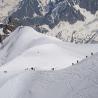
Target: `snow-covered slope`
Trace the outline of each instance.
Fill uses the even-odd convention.
[[[11,35],[4,40],[2,45],[0,45],[0,65],[2,65],[0,68],[0,98],[66,98],[97,98],[98,94],[98,78],[97,80],[98,74],[98,52],[98,45],[96,44],[75,44],[63,42],[53,37],[47,36],[39,33],[30,27],[24,27],[18,27],[15,31],[11,33]],[[73,62],[74,64],[75,65],[71,66]],[[93,53],[92,55],[91,57],[91,52]],[[85,57],[88,56],[88,58]]]
[[[5,74],[2,69],[0,72],[0,98],[66,98],[97,98],[98,94],[98,65],[98,54],[97,54],[92,57],[83,61],[82,62],[78,64],[62,70],[56,71],[35,71],[31,70],[23,71],[20,72],[20,71],[15,72],[11,71],[7,71]]]
[[[4,40],[3,44],[0,49],[0,65],[9,66],[11,70],[12,67],[12,70],[17,69],[17,70],[22,69],[29,67],[33,67],[32,66],[38,69],[39,70],[44,69],[48,70],[54,67],[57,69],[64,68],[68,67],[69,66],[73,64],[71,63],[77,63],[77,59],[79,61],[86,58],[86,56],[90,56],[92,51],[94,53],[98,52],[98,46],[97,44],[93,45],[87,44],[89,45],[83,45],[77,44],[79,45],[69,43],[65,43],[55,38],[44,35],[37,32],[32,28],[30,27],[20,27],[16,29],[8,38]]]

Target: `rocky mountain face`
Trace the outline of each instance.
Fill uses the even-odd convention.
[[[18,5],[20,1],[21,0],[0,0],[0,22],[2,22],[5,18],[13,13],[14,10],[15,12],[18,7]]]
[[[56,32],[55,36],[59,37],[58,36],[59,34],[62,35],[61,31],[62,32],[65,31],[70,34],[70,32],[72,36],[74,31],[79,33],[81,30],[79,29],[82,29],[86,26],[83,26],[89,23],[94,20],[98,20],[97,19],[95,16],[98,9],[98,0],[19,0],[19,2],[15,10],[11,12],[8,16],[8,18],[10,17],[12,21],[14,20],[19,22],[18,25],[22,25],[31,26],[37,30],[37,31],[42,32],[50,32],[51,30],[58,29]],[[67,39],[63,37],[63,39],[61,36],[61,39],[67,40]],[[78,29],[78,24],[81,27],[79,28]],[[67,29],[72,29],[72,31],[68,30]],[[65,29],[66,30],[59,30],[61,29]],[[62,25],[62,21],[63,23],[65,25]],[[45,27],[48,26],[48,29]],[[67,26],[66,28],[66,24],[67,22]],[[90,17],[92,18],[89,18]],[[91,31],[90,32],[91,34]]]
[[[78,5],[82,8],[87,9],[85,10],[92,12],[90,13],[95,14],[98,9],[98,0],[54,0],[44,1],[45,3],[43,4],[42,0],[23,0],[21,1],[20,1],[18,9],[13,13],[10,15],[14,18],[16,18],[20,20],[23,25],[36,25],[34,24],[42,25],[46,24],[50,26],[49,27],[53,28],[54,27],[61,21],[66,21],[70,23],[71,24],[73,24],[80,20],[81,21],[85,21],[85,17],[80,11],[73,7],[76,5]]]

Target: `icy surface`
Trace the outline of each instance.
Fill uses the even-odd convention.
[[[14,31],[8,38],[4,40],[2,47],[1,45],[0,54],[0,65],[4,65],[4,67],[9,66],[10,70],[12,67],[12,70],[17,69],[17,70],[32,66],[37,68],[39,70],[48,70],[54,67],[57,69],[65,68],[71,65],[73,64],[71,63],[77,63],[77,60],[80,61],[86,58],[86,56],[90,56],[92,51],[94,53],[98,52],[98,45],[96,44],[92,45],[90,44],[80,45],[82,44],[77,44],[65,43],[55,38],[40,34],[30,27],[20,27]],[[8,68],[7,69],[8,71]]]
[[[96,44],[76,44],[66,43],[52,37],[40,34],[30,27],[19,27],[6,39],[3,41],[3,45],[0,45],[0,66],[1,64],[0,71],[0,98],[66,98],[97,98],[98,94],[98,64],[98,45]],[[35,68],[35,70],[32,70],[31,67]],[[79,63],[76,63],[78,59]],[[92,55],[91,57],[91,52],[93,53]],[[73,67],[72,63],[74,63]],[[88,56],[88,58],[85,57]]]
[[[85,60],[78,64],[62,70],[56,71],[32,71],[30,70],[18,72],[17,73],[12,71],[8,71],[7,73],[0,72],[0,98],[66,98],[97,98],[98,94],[98,65],[98,54],[96,54],[96,55],[90,58]]]

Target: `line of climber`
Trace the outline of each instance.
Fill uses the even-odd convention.
[[[35,71],[36,69],[33,67],[29,68],[24,69],[26,70],[31,70]],[[50,69],[53,71],[56,69],[54,67]],[[93,51],[92,53],[91,51],[91,56],[94,55]],[[79,63],[79,60],[77,60],[77,63]],[[75,65],[73,62],[72,65]],[[85,57],[88,58],[88,56]]]
[[[36,69],[33,67],[29,68],[25,68],[25,70],[31,70],[35,71]],[[50,69],[53,71],[56,69],[54,67]]]
[[[95,53],[91,52],[91,56],[95,55],[93,54]],[[79,60],[77,60],[77,63],[79,63]],[[72,65],[75,65],[73,62]],[[88,56],[85,57],[88,58]]]

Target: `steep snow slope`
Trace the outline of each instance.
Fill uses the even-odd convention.
[[[95,53],[98,52],[98,45],[96,44],[84,44],[84,45],[68,43],[63,42],[55,38],[40,34],[30,27],[19,27],[6,39],[3,41],[3,45],[0,46],[0,62],[2,66],[0,68],[0,98],[66,98],[97,98],[98,94],[98,64],[98,53],[89,58],[84,58],[87,56],[91,56],[91,52]],[[79,63],[72,66],[69,66],[73,64],[71,63],[76,63],[77,61],[78,59]],[[35,68],[35,70],[32,70],[31,67]],[[54,71],[51,69],[54,68]]]
[[[55,38],[44,35],[37,32],[33,29],[30,27],[19,27],[5,40],[4,40],[3,44],[0,49],[0,65],[4,65],[8,70],[17,70],[21,70],[28,67],[34,67],[38,70],[49,70],[54,67],[55,69],[59,69],[68,67],[69,66],[73,64],[71,63],[77,63],[77,59],[79,61],[86,58],[86,56],[90,56],[92,51],[94,53],[98,52],[98,45],[96,44],[89,45],[91,44],[83,45],[77,44],[65,43]],[[5,66],[9,66],[9,69],[8,69],[8,67]]]
[[[97,54],[90,58],[85,60],[78,64],[62,70],[56,71],[34,71],[30,70],[18,72],[8,71],[7,73],[3,73],[3,70],[6,70],[4,69],[0,71],[0,98],[66,98],[97,98],[98,94],[98,65],[98,52]]]
[[[4,40],[3,44],[0,48],[1,58],[6,59],[6,61],[12,60],[11,59],[16,57],[22,53],[26,50],[33,46],[47,43],[51,43],[56,40],[56,41],[60,41],[54,38],[48,37],[48,38],[44,35],[41,34],[37,32],[33,29],[30,27],[20,27],[14,31],[8,38]],[[3,61],[2,59],[1,62]]]

